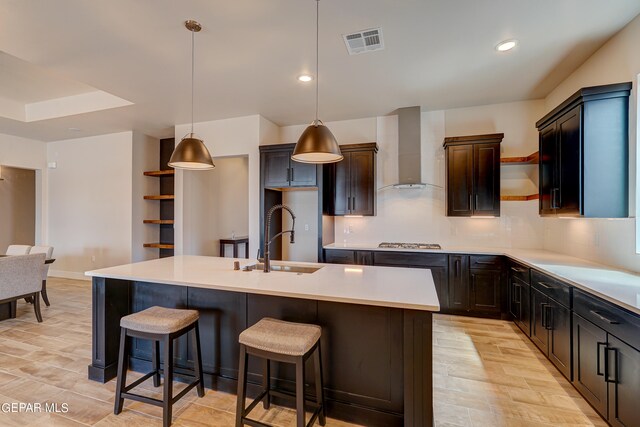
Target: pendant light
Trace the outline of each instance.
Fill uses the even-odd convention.
[[[343,159],[339,146],[334,136],[318,117],[319,95],[319,0],[316,0],[316,74],[315,78],[316,86],[316,107],[315,120],[304,131],[300,137],[294,149],[291,159],[298,162],[320,164],[337,162]]]
[[[194,114],[193,116],[194,104],[194,39],[195,33],[201,31],[201,25],[192,19],[185,22],[185,27],[192,33],[191,54],[191,132],[184,136],[173,152],[168,163],[169,166],[179,169],[198,170],[209,170],[215,167],[211,156],[203,141],[195,136],[193,132]]]

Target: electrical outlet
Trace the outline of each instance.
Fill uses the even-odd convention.
[[[309,231],[309,224],[305,224],[304,227],[304,231]]]

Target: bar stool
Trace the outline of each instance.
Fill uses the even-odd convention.
[[[261,400],[265,409],[269,409],[271,395],[286,398],[295,398],[297,417],[296,427],[312,426],[317,418],[320,425],[324,426],[326,422],[323,389],[320,340],[322,327],[315,325],[287,322],[270,318],[263,318],[254,325],[242,332],[239,337],[240,347],[240,355],[236,418],[236,427],[240,427],[246,424],[253,426],[270,426],[259,421],[248,418],[249,414]],[[287,393],[270,389],[270,360],[294,364],[296,368],[296,394]],[[245,408],[247,381],[248,354],[263,358],[263,390],[252,402],[249,406]],[[305,361],[313,354],[314,358],[316,402],[304,398]],[[305,400],[316,407],[308,424],[305,424]]]
[[[155,306],[142,311],[122,317],[120,322],[121,330],[114,413],[118,415],[122,410],[125,398],[163,407],[163,426],[167,427],[171,425],[172,419],[172,406],[189,391],[196,386],[199,398],[204,396],[203,380],[198,321],[199,316],[197,310],[172,309]],[[183,390],[174,397],[172,390],[174,372],[173,367],[173,340],[192,330],[194,334],[194,375],[184,375],[195,379]],[[152,361],[153,371],[145,375],[127,386],[126,379],[128,364],[129,343],[128,336],[144,339],[152,340]],[[163,399],[159,400],[129,392],[153,375],[153,387],[160,387],[160,374],[159,345],[161,340],[163,342],[164,352],[164,376]]]

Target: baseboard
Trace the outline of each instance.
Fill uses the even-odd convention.
[[[89,281],[91,281],[91,277],[84,276],[84,273],[80,272],[67,271],[57,270],[50,269],[48,274],[50,277],[54,277],[70,279]]]

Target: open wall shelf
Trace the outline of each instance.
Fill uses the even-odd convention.
[[[174,249],[174,244],[156,243],[144,243],[143,246],[147,248],[151,248],[168,249]]]
[[[145,195],[144,198],[146,200],[171,200],[175,199],[175,196],[173,195]]]
[[[142,221],[145,224],[152,224],[169,225],[174,224],[174,220],[153,219],[146,219]]]
[[[174,175],[175,174],[175,170],[174,169],[170,169],[168,170],[147,171],[143,172],[145,176],[157,177]]]
[[[529,195],[501,195],[500,198],[501,201],[526,201],[535,200],[539,199],[539,194],[533,194]]]
[[[506,165],[516,165],[535,164],[539,164],[539,152],[535,152],[528,156],[524,157],[504,157],[500,159],[501,164]]]

